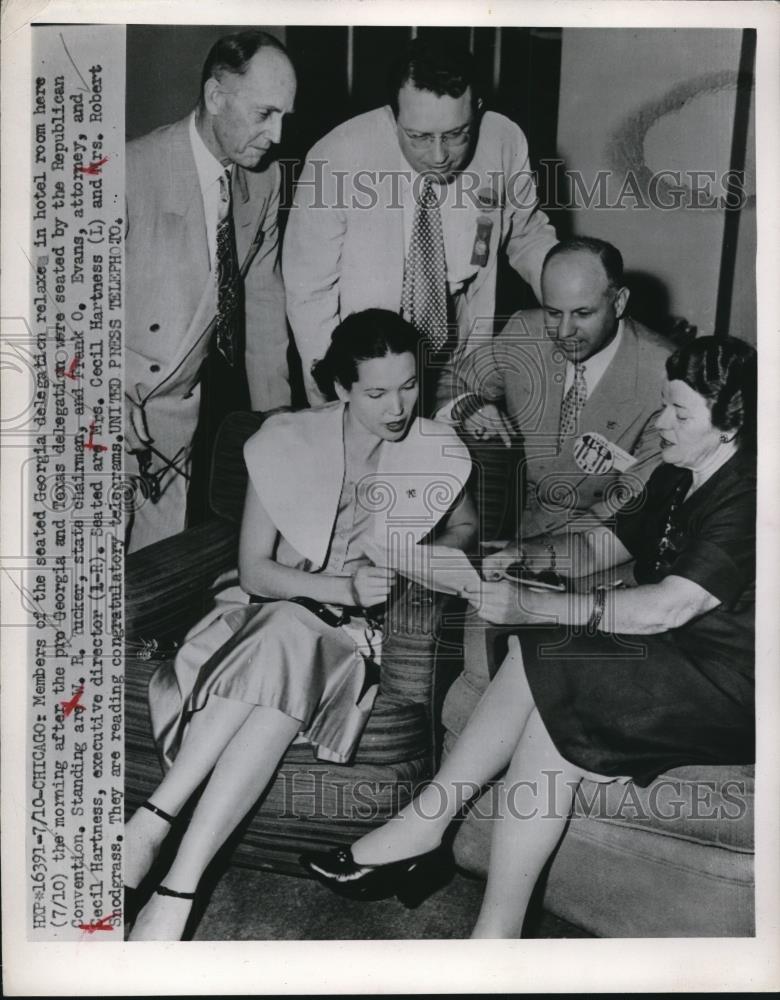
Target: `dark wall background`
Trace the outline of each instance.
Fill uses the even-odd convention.
[[[297,70],[299,85],[295,114],[288,119],[278,156],[300,161],[313,143],[346,118],[386,103],[386,80],[391,61],[416,30],[420,37],[436,31],[470,47],[474,53],[487,106],[515,120],[527,135],[533,162],[556,155],[561,39],[561,29],[507,28],[501,29],[315,26],[261,26],[285,43]],[[127,25],[127,76],[126,133],[130,139],[187,115],[197,100],[202,62],[211,46],[220,35],[246,26],[173,26]]]
[[[128,139],[136,138],[162,125],[174,122],[190,112],[198,99],[201,69],[208,51],[218,38],[225,34],[251,26],[208,26],[128,25],[126,31],[126,135]],[[284,42],[284,29],[276,26],[259,26]]]
[[[294,179],[309,147],[341,121],[387,102],[386,78],[394,57],[415,32],[421,36],[436,32],[472,49],[487,107],[505,114],[522,128],[529,142],[532,167],[537,167],[540,160],[556,158],[561,42],[561,29],[443,27],[439,28],[317,26],[260,26],[280,39],[287,47],[296,69],[299,83],[295,114],[286,119],[284,137],[275,155],[292,162],[292,169],[285,171],[284,205],[289,205]],[[127,25],[127,78],[126,133],[130,139],[185,116],[198,100],[201,66],[210,47],[221,35],[246,26],[181,26]],[[497,314],[506,315],[521,307],[535,304],[529,289],[504,261],[499,274]],[[569,227],[563,212],[550,212],[551,220],[560,232]],[[539,196],[544,200],[547,194],[542,185]]]

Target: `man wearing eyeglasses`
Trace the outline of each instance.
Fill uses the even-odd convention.
[[[309,401],[323,401],[309,374],[312,362],[323,354],[333,328],[350,312],[376,306],[401,312],[425,335],[428,351],[423,398],[432,401],[435,373],[444,359],[468,351],[476,323],[494,317],[497,257],[501,252],[538,295],[543,257],[556,241],[554,230],[538,206],[525,137],[516,124],[498,114],[484,110],[475,88],[471,55],[427,40],[415,39],[391,75],[390,104],[344,122],[312,147],[299,180],[283,246],[283,264],[289,317],[302,363]]]
[[[128,471],[135,478],[136,494],[125,537],[129,552],[180,532],[185,525],[191,453],[200,411],[201,370],[208,353],[213,350],[215,370],[224,381],[248,391],[252,408],[266,411],[290,404],[284,295],[278,261],[279,167],[265,156],[280,139],[283,116],[292,110],[296,87],[295,72],[283,46],[275,38],[256,28],[219,38],[210,51],[203,66],[200,101],[190,116],[128,143],[126,185],[127,215],[126,246],[125,435]]]

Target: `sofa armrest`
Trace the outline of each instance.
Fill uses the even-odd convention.
[[[212,520],[137,551],[127,557],[125,567],[125,636],[129,646],[165,645],[178,643],[190,628],[208,609],[212,597],[211,586],[218,575],[237,565],[238,534],[236,526],[223,520]]]
[[[385,696],[431,705],[434,685],[434,663],[437,641],[440,639],[445,611],[452,599],[448,596],[432,592],[414,583],[408,583],[400,588],[388,607],[382,653],[381,690]]]

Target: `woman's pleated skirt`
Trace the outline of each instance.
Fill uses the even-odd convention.
[[[217,607],[191,630],[174,661],[162,665],[150,680],[149,697],[153,734],[165,766],[172,765],[193,714],[203,709],[211,695],[277,710],[300,722],[300,738],[315,745],[318,758],[344,763],[352,757],[378,692],[377,671],[364,621],[353,619],[347,626],[330,626],[303,606],[287,601],[248,605],[247,596],[236,588],[218,599]]]

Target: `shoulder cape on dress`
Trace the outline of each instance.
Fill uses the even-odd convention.
[[[345,472],[343,437],[344,404],[340,402],[302,411],[275,415],[246,442],[244,454],[250,480],[275,527],[293,548],[319,569],[325,564]],[[373,513],[373,534],[378,541],[386,541],[389,532],[399,532],[416,542],[425,537],[445,514],[465,486],[472,468],[467,448],[447,425],[416,417],[403,441],[381,443],[377,471],[358,483],[359,502],[366,504]]]

